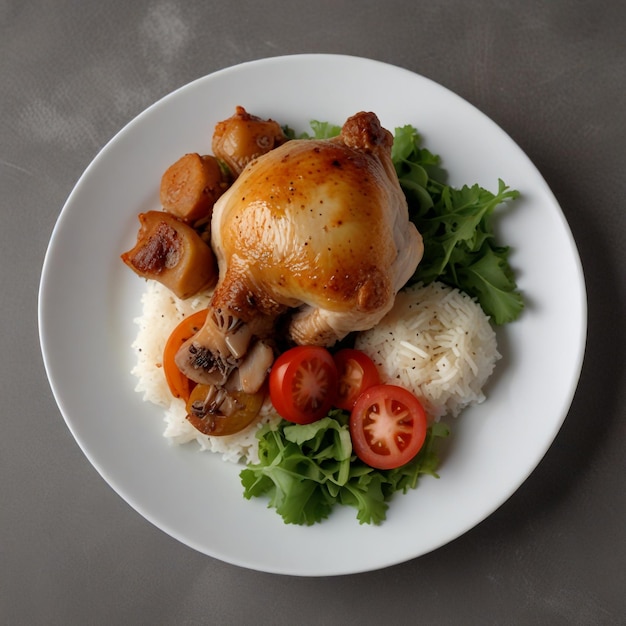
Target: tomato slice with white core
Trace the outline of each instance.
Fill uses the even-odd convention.
[[[408,390],[394,385],[382,384],[370,388],[360,395],[351,413],[349,425],[354,452],[365,464],[377,469],[394,469],[411,461],[421,449],[425,440],[427,428],[427,417],[419,400]]]
[[[269,381],[270,398],[275,409],[284,419],[299,424],[307,424],[318,420],[325,416],[333,405],[336,396],[337,380],[337,369],[332,356],[327,349],[317,346],[297,346],[286,351],[276,359],[270,372]]]
[[[182,374],[175,362],[175,357],[182,344],[197,333],[201,329],[205,322],[208,313],[208,309],[203,309],[192,314],[181,321],[171,333],[166,343],[163,354],[163,364],[164,372],[169,389],[173,396],[187,401],[195,383]]]
[[[359,396],[370,387],[380,384],[380,377],[376,366],[368,355],[358,349],[345,348],[337,352],[334,357],[338,373],[338,388],[334,405],[348,411],[352,410]]]

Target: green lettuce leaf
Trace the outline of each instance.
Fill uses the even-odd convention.
[[[509,248],[496,244],[493,226],[493,215],[497,207],[507,201],[519,197],[519,192],[509,189],[502,180],[498,180],[498,190],[495,194],[476,184],[457,188],[447,185],[445,173],[441,168],[440,158],[421,146],[421,136],[411,125],[395,129],[392,158],[400,184],[407,198],[410,218],[423,236],[425,249],[423,258],[409,284],[420,282],[427,284],[436,280],[458,288],[476,299],[486,313],[497,324],[503,324],[516,320],[524,306],[523,299],[517,288],[513,272],[508,260]]]
[[[384,471],[372,469],[353,456],[346,411],[332,410],[328,416],[310,425],[297,425],[283,421],[276,427],[265,426],[259,432],[259,463],[249,465],[239,474],[246,498],[266,496],[268,500],[268,507],[273,508],[288,524],[311,525],[326,519],[335,505],[345,505],[355,507],[359,523],[379,524],[385,519],[389,500],[396,491],[404,492],[417,486],[419,475],[426,474],[436,477],[437,464],[436,441],[448,435],[447,428],[442,424],[436,424],[429,428],[426,441],[420,452],[410,463],[397,469]]]

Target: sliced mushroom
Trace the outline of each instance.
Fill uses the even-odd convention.
[[[239,364],[240,358],[234,355],[227,341],[229,331],[236,330],[239,325],[236,321],[225,319],[217,315],[209,315],[203,327],[192,337],[183,343],[176,354],[175,361],[180,371],[188,378],[198,383],[206,385],[224,385],[231,373]]]
[[[274,360],[274,352],[271,346],[262,340],[258,340],[252,346],[245,357],[240,364],[238,370],[240,381],[241,389],[245,392],[250,394],[255,393],[261,388],[266,378],[270,368]]]

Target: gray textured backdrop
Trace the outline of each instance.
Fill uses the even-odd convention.
[[[624,364],[626,140],[626,4],[622,2],[513,0],[377,1],[259,2],[155,1],[0,0],[0,372],[3,429],[0,439],[0,624],[378,624],[620,624],[626,621],[625,375]],[[37,336],[37,287],[47,243],[56,218],[77,179],[102,146],[139,112],[170,91],[212,71],[254,58],[302,52],[336,52],[375,58],[414,70],[452,89],[488,114],[522,146],[552,187],[572,228],[583,260],[589,299],[588,349],[581,380],[570,414],[549,453],[521,489],[490,518],[456,541],[424,557],[382,571],[338,578],[308,580],[247,571],[197,554],[148,524],[107,486],[80,452],[56,407],[45,376]]]

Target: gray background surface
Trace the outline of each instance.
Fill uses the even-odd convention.
[[[0,438],[0,624],[413,624],[624,624],[626,619],[626,423],[626,379],[624,371],[626,140],[626,4],[621,1],[380,1],[172,1],[0,0],[0,383],[2,431]],[[369,57],[399,65],[434,79],[472,102],[504,128],[535,162],[558,198],[578,244],[586,276],[589,301],[588,349],[580,383],[570,412],[552,448],[524,485],[495,513],[466,535],[426,556],[380,571],[337,578],[303,579],[249,571],[208,558],[176,542],[144,520],[106,485],[79,450],[58,411],[46,379],[38,344],[37,293],[41,268],[51,230],[74,183],[105,143],[133,117],[168,92],[210,72],[250,59],[302,52],[337,52]]]

